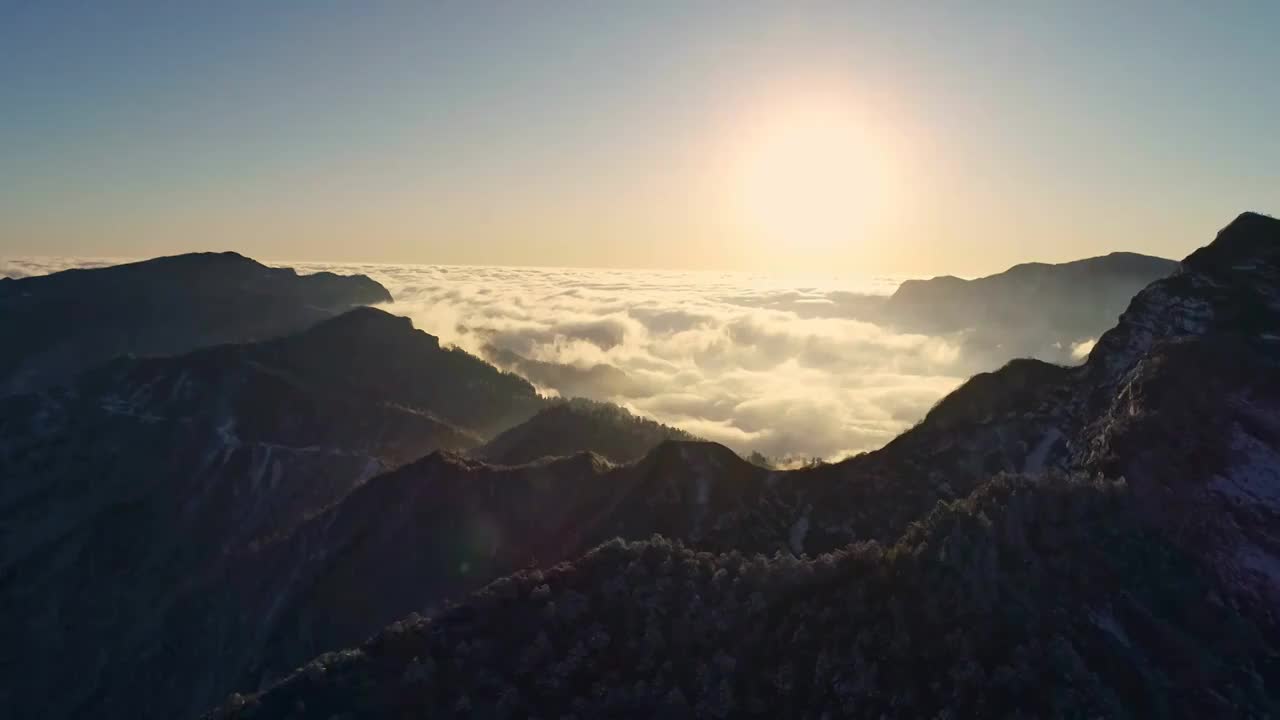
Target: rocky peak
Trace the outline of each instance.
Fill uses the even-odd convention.
[[[1224,596],[1258,623],[1280,628],[1280,537],[1273,531],[1280,514],[1280,388],[1274,382],[1280,359],[1280,220],[1245,212],[1218,233],[1215,241],[1189,255],[1177,274],[1153,284],[1137,295],[1115,328],[1101,338],[1080,375],[1077,395],[1088,400],[1076,410],[1080,423],[1071,464],[1087,472],[1128,479],[1141,512],[1219,579]]]
[[[1190,254],[1176,274],[1155,282],[1135,296],[1115,328],[1102,335],[1086,363],[1093,381],[1104,391],[1113,390],[1128,370],[1158,341],[1180,337],[1218,335],[1251,336],[1255,341],[1274,342],[1269,330],[1280,327],[1280,220],[1250,212],[1242,214],[1220,232],[1212,243]]]
[[[1244,212],[1220,231],[1212,243],[1195,251],[1183,261],[1184,268],[1206,273],[1242,272],[1276,270],[1280,265],[1280,219],[1254,212]]]

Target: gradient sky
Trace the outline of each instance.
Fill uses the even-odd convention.
[[[0,255],[148,256],[202,249],[234,249],[262,259],[726,269],[811,269],[920,275],[988,273],[1025,260],[1064,260],[1123,249],[1181,258],[1243,209],[1280,213],[1280,3],[1085,2],[864,3],[640,3],[76,2],[0,0]]]

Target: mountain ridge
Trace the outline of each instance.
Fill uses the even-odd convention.
[[[638,541],[607,544],[560,569],[521,572],[431,616],[397,623],[357,650],[322,657],[262,695],[233,697],[215,717],[263,717],[291,706],[299,718],[351,711],[360,717],[394,717],[408,687],[418,705],[457,712],[739,715],[771,707],[815,717],[838,708],[875,718],[885,712],[982,714],[1031,707],[1048,714],[1265,715],[1279,707],[1269,663],[1280,644],[1275,615],[1280,546],[1271,529],[1280,513],[1280,391],[1265,383],[1280,362],[1266,328],[1280,326],[1280,221],[1245,215],[1224,228],[1213,245],[1190,256],[1179,272],[1144,289],[1079,368],[1021,360],[975,378],[943,401],[919,425],[882,449],[832,465],[782,473],[746,468],[747,477],[727,479],[704,448],[665,442],[629,469],[637,478],[686,473],[685,490],[666,495],[661,482],[624,503],[631,509],[663,496],[676,503],[649,520],[668,540],[645,541],[640,526],[618,534]],[[838,583],[878,642],[930,643],[932,637],[956,637],[960,645],[933,646],[931,657],[971,676],[940,689],[915,681],[907,670],[920,656],[903,649],[885,676],[849,649],[875,647],[851,634],[848,642],[797,654],[814,640],[794,635],[816,620],[827,627],[847,601],[828,606],[808,588],[796,596],[797,621],[742,647],[711,613],[675,625],[659,619],[654,641],[667,647],[705,626],[710,634],[683,653],[646,655],[645,617],[667,618],[700,597],[722,597],[714,580],[755,550],[750,536],[770,526],[781,554],[787,572],[818,574],[842,552],[867,557],[879,588],[906,595],[929,629],[912,633],[892,604],[863,595],[865,583]],[[665,557],[669,542],[692,543],[679,557],[708,567],[687,596],[676,597],[625,557]],[[564,641],[551,640],[539,674],[501,659],[524,657],[503,643],[541,647],[554,628],[563,628]],[[864,668],[842,679],[820,665],[797,668],[789,658],[824,656]],[[984,609],[981,622],[932,598],[944,587]],[[566,627],[544,612],[586,595],[588,612]],[[744,675],[714,671],[733,656],[770,659]],[[1108,557],[1108,532],[1136,554],[1118,565]],[[1065,676],[1057,695],[1041,695],[1036,675]],[[714,605],[729,618],[751,618],[736,597]],[[662,523],[676,507],[687,511],[684,530]],[[927,559],[918,582],[902,575],[917,556]],[[631,660],[616,665],[597,653],[615,646]],[[1009,607],[1046,611],[1028,626]],[[1213,683],[1180,669],[1199,661]],[[450,647],[464,674],[442,669]],[[1176,394],[1194,376],[1202,392]],[[549,573],[570,583],[542,590]],[[1026,470],[1039,481],[1000,479]],[[1065,473],[1103,480],[1053,480]],[[869,539],[888,549],[854,549]],[[964,537],[945,527],[972,527]],[[980,589],[996,580],[996,596]],[[1005,633],[983,634],[997,622]]]
[[[325,321],[300,333],[259,343],[218,345],[174,357],[117,359],[80,374],[71,385],[0,398],[0,600],[5,635],[36,667],[74,667],[76,689],[60,689],[57,674],[33,674],[26,683],[0,686],[0,704],[52,717],[102,711],[120,700],[110,689],[139,681],[132,676],[198,680],[215,673],[183,668],[201,661],[175,649],[156,630],[168,615],[196,604],[196,617],[221,618],[228,638],[240,635],[242,600],[218,594],[237,573],[237,560],[274,538],[296,533],[373,477],[441,448],[470,449],[483,441],[470,426],[488,427],[519,421],[543,405],[531,386],[459,351],[441,349],[437,339],[378,309],[364,308]],[[168,717],[177,709],[166,696],[146,713]],[[148,657],[156,660],[149,675],[140,675]],[[207,699],[185,713],[196,714],[212,701]],[[132,658],[129,664],[108,663],[109,657]],[[193,686],[178,695],[201,697]]]
[[[263,422],[207,423],[193,451],[174,465],[198,468],[191,479],[144,466],[117,476],[130,492],[108,498],[160,510],[72,528],[56,545],[11,520],[30,516],[0,488],[3,557],[22,556],[24,543],[48,548],[37,563],[0,565],[0,617],[21,618],[30,629],[12,629],[27,661],[5,663],[18,682],[0,693],[5,705],[62,718],[90,712],[162,717],[199,714],[236,689],[219,714],[250,717],[383,717],[404,712],[595,713],[737,715],[796,696],[796,716],[861,708],[870,716],[1026,707],[1052,712],[1134,707],[1171,714],[1183,705],[1157,700],[1176,689],[1161,674],[1188,682],[1178,702],[1211,714],[1242,708],[1261,715],[1276,708],[1266,663],[1275,650],[1275,496],[1280,400],[1264,381],[1275,369],[1280,222],[1242,216],[1221,232],[1212,249],[1141,292],[1079,368],[1021,359],[972,378],[886,447],[837,463],[781,472],[755,466],[715,443],[664,440],[626,464],[584,451],[518,465],[494,466],[447,450],[395,445],[397,458],[357,480],[327,459],[272,480],[272,455],[242,446],[252,428],[296,428],[286,408],[311,408],[310,394],[336,381],[383,412],[478,429],[514,421],[505,408],[543,409],[529,383],[486,369],[468,383],[457,368],[478,361],[378,309],[357,310],[286,339],[183,356],[236,362],[270,390]],[[81,379],[100,378],[100,391],[50,391],[0,400],[0,464],[32,472],[31,510],[60,498],[39,495],[44,464],[97,451],[69,440],[42,445],[61,417],[121,416],[128,423],[97,432],[104,446],[157,429],[155,401],[181,395],[180,370],[161,383],[121,383],[117,375],[175,360],[120,360]],[[271,531],[223,529],[221,517],[263,518],[243,510],[308,485],[307,472],[334,479]],[[146,608],[130,637],[105,642],[93,625],[69,626],[57,619],[104,617],[138,606]],[[1158,600],[1183,584],[1213,593],[1182,596],[1191,615],[1214,619],[1207,632],[1189,632],[1185,617]],[[121,594],[120,567],[141,578],[184,564],[164,574],[180,588]],[[948,693],[911,679],[914,647],[925,648]],[[1226,694],[1218,698],[1182,672],[1199,651]],[[1059,672],[1075,683],[1065,696],[1040,701],[1033,678]],[[80,663],[72,691],[33,670],[55,660]],[[177,543],[173,559],[149,549],[194,533],[218,553],[210,560]],[[1134,550],[1112,560],[1072,519]],[[328,424],[370,415],[327,404],[307,411]],[[1121,637],[1158,638],[1168,657],[1125,648]],[[721,647],[755,660],[736,685]],[[826,647],[801,630],[815,620],[837,630]],[[78,608],[64,588],[109,583]],[[788,664],[793,644],[829,664]],[[535,647],[540,655],[521,667],[489,662],[497,656],[523,657]],[[156,483],[124,483],[133,477],[183,480],[156,497]],[[832,623],[851,608],[870,634]],[[45,412],[59,398],[98,410]],[[503,628],[530,645],[500,652]],[[1005,690],[982,690],[981,678],[1010,677]],[[223,514],[207,512],[209,497],[230,498]],[[682,652],[637,654],[650,641]],[[1030,622],[1003,614],[1005,607],[1028,608]],[[92,660],[106,647],[127,664]],[[513,403],[471,401],[478,390]],[[475,422],[478,408],[496,409],[495,420]],[[636,685],[664,689],[659,705]],[[14,448],[21,426],[36,445]],[[923,619],[918,630],[903,619],[904,607]],[[894,650],[878,662],[867,654],[880,645]],[[67,478],[89,475],[82,466],[65,466]],[[1121,588],[1120,600],[1104,602],[1106,588]],[[59,573],[91,581],[59,585]],[[636,663],[610,661],[608,647]],[[554,685],[539,689],[539,667]]]
[[[511,465],[527,463],[548,456],[563,456],[585,451],[595,452],[615,463],[627,463],[640,459],[664,440],[693,440],[694,436],[684,431],[636,416],[619,406],[577,398],[566,401],[554,402],[523,423],[503,432],[472,452],[473,456],[492,463]]]
[[[290,268],[270,268],[234,252],[185,254],[99,268],[68,270],[46,275],[0,281],[0,395],[40,389],[65,382],[79,372],[122,355],[170,355],[224,343],[262,340],[294,332],[352,307],[392,301],[391,295],[384,287],[364,275],[342,276],[326,272],[300,276]]]

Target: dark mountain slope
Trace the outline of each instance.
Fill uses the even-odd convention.
[[[561,456],[590,451],[603,456],[613,462],[624,463],[639,459],[665,440],[695,440],[689,433],[635,415],[616,405],[577,398],[568,401],[556,402],[525,422],[502,433],[471,454],[476,458],[499,464],[519,464],[550,456]]]
[[[120,355],[170,355],[217,344],[261,340],[295,332],[354,306],[392,301],[385,288],[364,276],[341,276],[326,272],[300,276],[289,268],[270,268],[235,253],[200,253],[161,258],[136,263],[17,279],[0,279],[0,396],[61,383],[78,372]]]
[[[240,668],[228,655],[234,647],[211,648],[209,655],[191,656],[177,636],[157,632],[168,612],[190,602],[191,594],[229,585],[243,554],[275,537],[287,536],[371,477],[441,448],[467,450],[483,441],[463,424],[497,428],[531,416],[543,403],[527,383],[458,351],[441,349],[436,339],[381,311],[365,307],[327,321],[303,333],[259,344],[220,346],[173,358],[121,359],[83,374],[69,387],[0,399],[0,628],[6,640],[5,673],[17,682],[0,684],[0,704],[28,716],[65,717],[112,708],[123,691],[159,677],[189,685],[193,678],[213,676],[205,662]],[[175,697],[195,695],[189,686],[170,696],[156,686],[148,715],[171,716]],[[232,602],[205,620],[239,624],[238,605]],[[64,673],[73,673],[77,682],[67,688]]]
[[[503,372],[458,348],[442,348],[437,337],[413,328],[411,320],[371,308],[358,308],[294,337],[254,346],[251,355],[254,362],[280,367],[314,387],[340,386],[353,394],[404,407],[425,409],[452,423],[489,437],[528,419],[546,404],[527,381],[513,374]]]
[[[372,479],[298,523],[280,522],[281,531],[270,536],[244,532],[251,542],[232,542],[203,529],[185,534],[175,527],[183,517],[209,525],[210,510],[198,507],[163,526],[137,523],[137,517],[79,523],[74,537],[129,537],[133,547],[116,540],[109,548],[147,559],[142,569],[125,559],[89,578],[86,597],[67,597],[65,587],[90,559],[88,550],[77,550],[57,572],[37,570],[40,557],[12,574],[28,583],[0,593],[13,615],[33,619],[30,628],[14,632],[25,658],[70,655],[75,663],[94,662],[89,648],[111,648],[110,657],[130,659],[80,667],[79,692],[35,699],[55,689],[35,683],[16,686],[14,708],[40,707],[47,718],[87,712],[141,716],[193,715],[211,706],[234,688],[263,687],[322,650],[359,643],[389,621],[480,587],[494,577],[572,557],[615,535],[642,536],[656,531],[723,549],[739,542],[764,550],[788,549],[789,529],[762,524],[768,510],[766,472],[713,443],[667,443],[636,464],[616,467],[589,453],[521,466],[492,466],[441,452]],[[139,489],[146,517],[168,517],[176,500],[163,504],[156,488]],[[219,481],[243,504],[271,493],[237,486],[230,476]],[[104,628],[85,619],[103,612],[104,597],[112,597],[114,621]],[[75,617],[74,638],[51,633],[55,617]],[[184,537],[175,545],[141,550],[157,537]],[[147,581],[126,590],[114,584],[123,576]],[[55,598],[44,610],[34,607],[40,598]]]
[[[1271,665],[1276,647],[1212,597],[1212,585],[1181,555],[1137,524],[1133,499],[1122,484],[997,479],[966,500],[936,509],[892,548],[861,544],[813,560],[697,552],[662,539],[604,545],[571,564],[507,577],[427,620],[415,615],[388,628],[358,649],[322,656],[262,696],[233,698],[214,718],[525,717],[1225,717],[1266,716],[1279,711]]]
[[[1034,473],[1049,469],[1121,475],[1139,483],[1133,463],[1140,457],[1136,443],[1123,454],[1129,464],[1119,464],[1103,450],[1114,443],[1116,434],[1132,427],[1163,428],[1163,436],[1151,437],[1145,455],[1173,460],[1184,448],[1197,447],[1197,463],[1142,469],[1142,476],[1167,471],[1205,487],[1217,474],[1241,480],[1269,463],[1268,449],[1278,447],[1273,418],[1280,417],[1280,404],[1270,381],[1280,364],[1280,347],[1273,330],[1280,327],[1280,221],[1247,212],[1223,230],[1213,244],[1189,256],[1177,274],[1151,284],[1136,296],[1115,327],[1102,336],[1084,366],[1068,369],[1032,360],[1017,360],[992,373],[979,374],[940,402],[921,423],[878,451],[812,472],[829,476],[833,494],[818,505],[852,511],[860,536],[889,540],[936,500],[966,495],[993,472]],[[1248,458],[1232,448],[1251,447],[1256,457]],[[1213,427],[1194,419],[1219,418]]]
[[[704,443],[666,443],[636,465],[615,467],[595,455],[584,454],[518,466],[492,466],[441,452],[367,482],[338,503],[291,532],[226,559],[234,574],[211,576],[156,618],[158,637],[181,638],[181,646],[157,664],[146,658],[128,667],[133,675],[188,679],[168,696],[151,689],[152,709],[187,708],[191,713],[210,706],[234,687],[263,687],[322,650],[356,644],[387,622],[480,587],[495,577],[572,557],[615,535],[632,536],[657,531],[714,544],[739,538],[737,533],[724,536],[711,522],[723,512],[756,505],[755,495],[764,487],[763,472],[722,447]],[[135,692],[112,693],[109,706],[124,712]],[[224,652],[227,659],[209,667],[206,658]],[[713,488],[708,479],[712,472],[725,481]],[[123,676],[117,680],[126,688],[135,682]],[[774,541],[771,528],[760,532]]]
[[[1222,231],[1214,243],[1195,252],[1184,262],[1185,272],[1140,292],[1116,328],[1102,337],[1082,372],[1089,389],[1084,429],[1073,447],[1072,462],[1090,471],[1127,476],[1152,520],[1167,531],[1222,582],[1228,600],[1278,631],[1280,624],[1280,531],[1280,382],[1280,220],[1248,212]]]
[[[664,549],[662,541],[593,554],[569,568],[502,581],[454,609],[388,632],[360,651],[326,659],[254,701],[269,715],[290,707],[299,715],[343,711],[370,717],[397,716],[407,696],[426,714],[456,710],[651,716],[656,695],[704,716],[769,712],[816,717],[836,707],[846,714],[928,716],[949,708],[957,716],[1009,714],[1135,717],[1265,716],[1276,712],[1277,593],[1280,559],[1273,529],[1280,502],[1280,401],[1273,381],[1280,362],[1280,221],[1246,213],[1224,229],[1212,246],[1189,257],[1180,272],[1140,293],[1079,369],[1022,360],[974,379],[939,404],[920,425],[883,449],[836,465],[785,473],[767,472],[700,444],[662,444],[642,462],[608,472],[611,496],[570,517],[583,543],[599,532],[639,539],[654,531],[727,556]],[[891,550],[859,549],[850,575],[828,569],[849,559],[775,560],[787,573],[740,581],[732,567],[749,562],[731,553],[778,549],[814,554],[869,538],[881,538]],[[1126,479],[1118,485],[989,480],[1006,471],[1048,477],[1064,471]],[[632,560],[631,552],[682,568],[706,567],[688,590]],[[594,471],[570,482],[578,493],[601,482]],[[481,517],[503,504],[496,499],[469,512]],[[783,578],[829,577],[815,586]],[[969,499],[938,510],[952,496]]]

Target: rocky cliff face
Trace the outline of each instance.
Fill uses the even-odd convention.
[[[0,279],[0,395],[42,388],[65,381],[80,371],[122,355],[169,355],[223,343],[261,340],[299,331],[323,319],[356,306],[392,301],[385,288],[365,276],[339,276],[328,272],[300,276],[288,268],[270,268],[235,253],[201,253],[162,258],[130,264],[17,279]]]
[[[1219,579],[1227,601],[1274,631],[1280,626],[1280,539],[1275,526],[1280,515],[1280,367],[1280,220],[1247,213],[1222,230],[1215,242],[1186,258],[1181,273],[1138,294],[1116,328],[1102,337],[1081,374],[1090,393],[1079,439],[1073,447],[1072,463],[1095,473],[1128,477],[1148,517]]]
[[[536,538],[563,540],[488,569],[521,564],[544,567],[495,582],[456,605],[399,622],[356,649],[322,657],[261,695],[233,697],[218,714],[237,717],[392,717],[447,713],[505,716],[732,716],[749,715],[952,716],[1263,717],[1280,713],[1280,682],[1273,659],[1280,644],[1275,614],[1280,548],[1274,530],[1280,502],[1280,340],[1280,221],[1246,213],[1184,262],[1177,273],[1146,288],[1077,369],[1024,360],[975,378],[944,400],[916,427],[880,451],[829,466],[789,472],[765,472],[709,444],[663,444],[635,465],[610,468],[591,460],[565,461],[556,474],[493,487],[491,500],[465,479],[497,471],[459,462],[414,488],[469,487],[466,501],[416,501],[415,506],[467,507],[466,518],[499,517],[487,526],[498,536],[512,528],[503,489],[525,507],[546,508],[541,491],[562,499],[548,525],[510,534],[532,550]],[[602,536],[644,539],[656,532],[670,539],[615,543],[548,570]],[[385,547],[350,565],[343,587],[360,586],[361,568],[389,555]],[[423,607],[436,601],[436,588],[421,587]],[[772,560],[750,555],[777,550]]]

